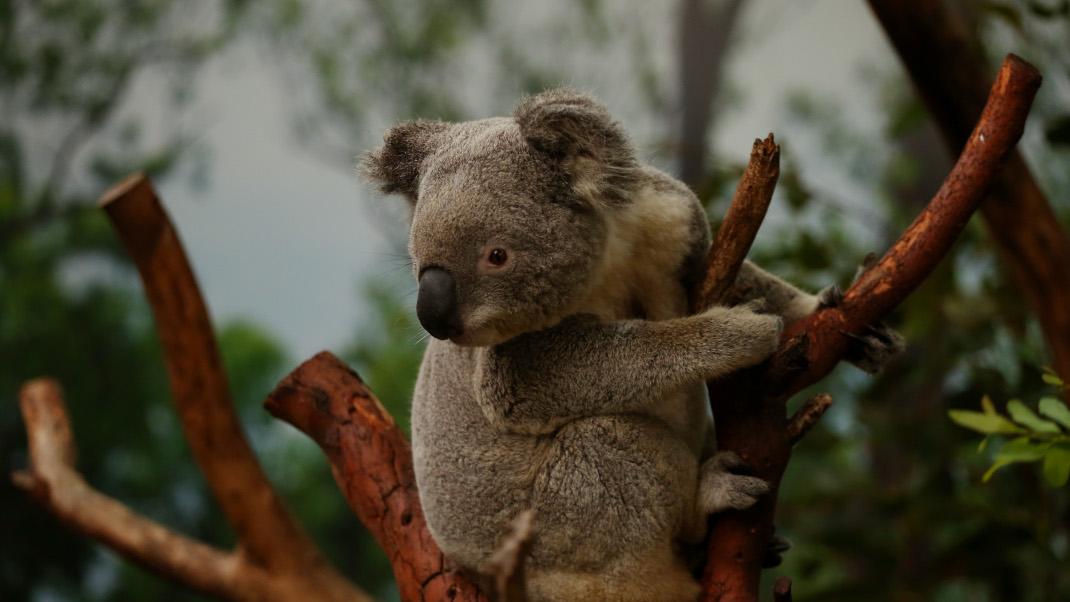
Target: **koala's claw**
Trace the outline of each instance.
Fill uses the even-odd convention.
[[[850,362],[867,373],[875,374],[892,359],[902,352],[905,346],[905,341],[901,335],[883,323],[867,326],[862,335],[847,333],[853,342],[848,351],[846,357]]]
[[[823,289],[818,293],[818,308],[836,307],[841,304],[844,294],[843,290],[839,286],[834,284]]]
[[[844,333],[854,341],[846,353],[846,360],[869,374],[875,374],[905,348],[905,342],[902,336],[882,322],[867,326],[863,334]],[[831,285],[818,293],[818,308],[836,307],[842,303],[844,292],[836,285]],[[875,256],[867,256],[859,270],[859,275],[875,261]]]
[[[759,498],[769,492],[769,485],[764,479],[737,473],[745,471],[749,473],[750,469],[736,453],[724,451],[716,454],[706,461],[702,468],[698,502],[701,510],[708,515],[732,509],[739,510],[747,509],[755,504]]]

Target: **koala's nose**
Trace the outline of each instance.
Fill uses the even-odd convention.
[[[427,332],[436,338],[443,340],[461,334],[462,330],[457,309],[455,282],[450,274],[442,268],[432,267],[424,270],[419,277],[419,289],[417,303],[417,315],[420,322]]]

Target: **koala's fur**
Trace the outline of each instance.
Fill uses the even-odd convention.
[[[412,408],[414,462],[421,500],[432,535],[449,559],[478,572],[496,549],[507,524],[523,509],[534,508],[536,536],[525,568],[530,600],[693,600],[698,588],[679,556],[678,544],[703,540],[709,512],[750,506],[767,488],[763,480],[731,473],[739,458],[714,452],[703,381],[761,362],[776,348],[783,323],[813,312],[819,300],[746,263],[730,296],[734,304],[762,298],[762,314],[747,306],[715,307],[688,317],[688,293],[698,280],[710,239],[706,215],[691,191],[670,176],[638,163],[623,131],[593,99],[570,90],[554,90],[524,100],[510,117],[459,123],[417,121],[400,124],[386,133],[384,146],[367,157],[363,170],[387,192],[401,192],[413,204],[410,250],[417,276],[430,266],[448,271],[455,284],[458,319],[464,331],[448,340],[430,340],[419,375]],[[505,249],[510,259],[505,269],[489,273],[483,260],[489,247]]]

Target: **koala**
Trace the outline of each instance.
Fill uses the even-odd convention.
[[[525,566],[527,593],[531,601],[693,601],[699,588],[681,556],[681,546],[703,541],[710,513],[749,507],[769,488],[763,480],[739,473],[740,459],[729,452],[716,453],[704,382],[764,361],[778,345],[783,324],[807,315],[821,304],[821,297],[803,292],[746,261],[728,296],[733,306],[716,306],[689,316],[688,296],[699,281],[710,242],[709,222],[698,199],[679,181],[638,161],[624,131],[593,98],[571,90],[558,88],[523,100],[511,116],[459,123],[420,120],[400,124],[387,131],[382,147],[364,157],[363,172],[385,192],[402,194],[412,206],[409,249],[418,286],[416,313],[430,339],[412,398],[413,462],[420,498],[431,534],[449,559],[477,573],[484,569],[512,519],[526,509],[535,509],[535,534]]]

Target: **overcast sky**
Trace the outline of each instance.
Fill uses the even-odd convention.
[[[242,317],[254,320],[276,334],[297,360],[323,349],[337,349],[358,335],[365,309],[357,287],[365,279],[405,269],[391,250],[402,230],[385,227],[396,221],[382,204],[402,201],[381,198],[349,172],[324,163],[295,144],[283,95],[287,93],[268,57],[258,56],[253,45],[241,45],[209,63],[197,79],[198,97],[190,112],[211,154],[210,178],[205,189],[190,186],[188,178],[171,178],[161,186],[161,194],[180,231],[217,324],[229,318]],[[820,0],[787,4],[776,0],[757,0],[745,12],[740,41],[728,69],[732,84],[746,101],[719,120],[715,143],[717,148],[745,159],[753,138],[776,128],[779,140],[791,139],[792,126],[784,121],[784,98],[788,91],[806,90],[839,98],[850,111],[849,119],[865,127],[877,127],[874,103],[859,74],[862,67],[896,69],[894,57],[864,3]],[[570,83],[602,94],[612,109],[626,104],[614,98],[614,79],[627,65],[598,70],[598,57],[587,57],[589,68],[577,67]],[[149,76],[138,81],[128,109],[152,114],[160,104],[160,83]],[[670,16],[652,12],[650,27],[671,28]],[[650,130],[650,124],[628,124],[629,129]],[[674,48],[659,48],[670,59]],[[353,149],[354,156],[367,149]]]

